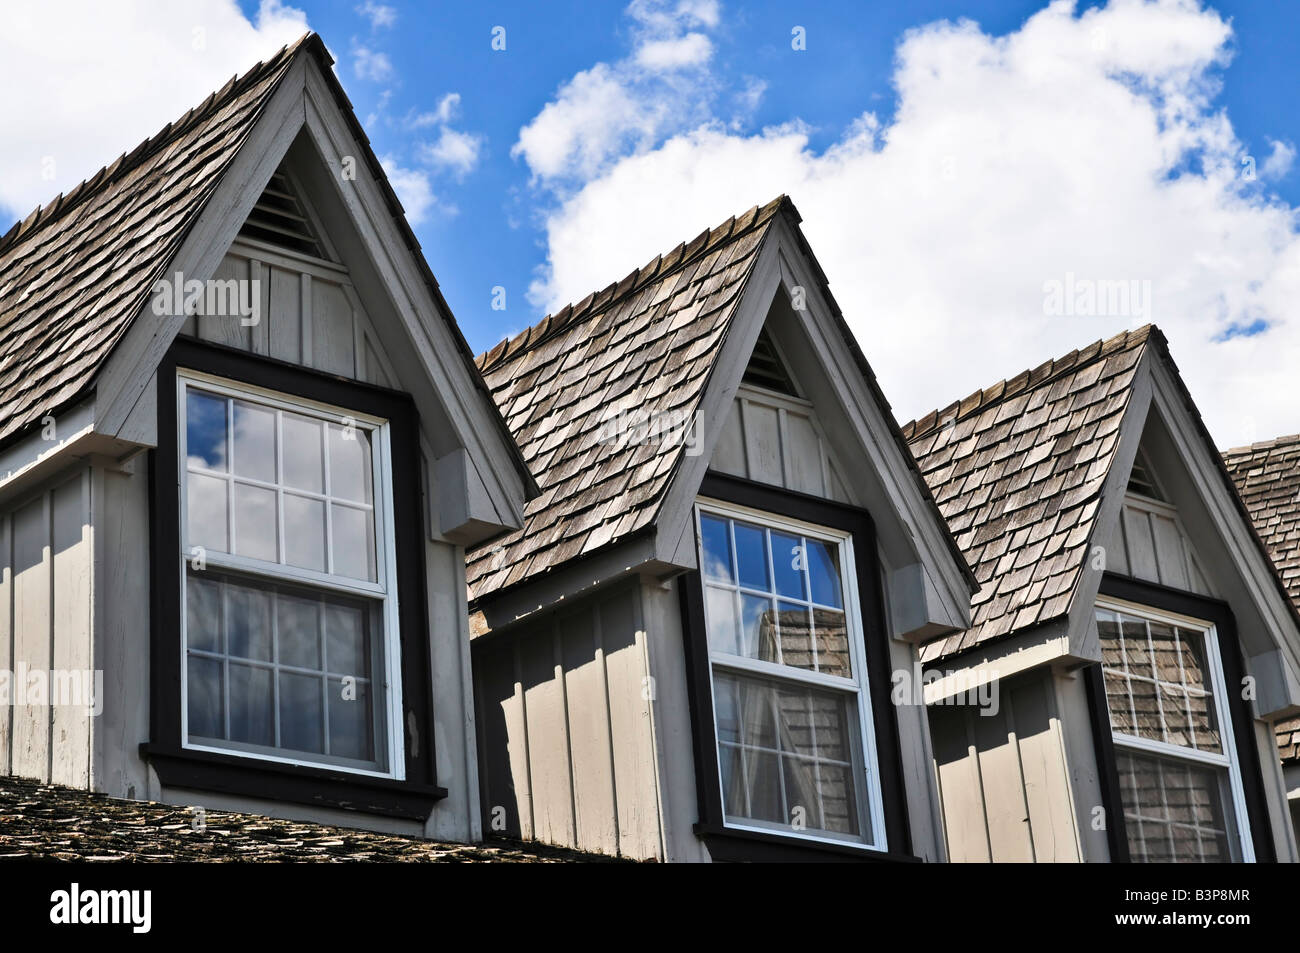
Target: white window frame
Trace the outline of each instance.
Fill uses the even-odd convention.
[[[1115,612],[1198,632],[1202,635],[1211,683],[1210,687],[1217,717],[1223,755],[1111,731],[1114,746],[1154,756],[1200,764],[1219,769],[1227,769],[1231,799],[1241,862],[1252,863],[1256,860],[1244,790],[1244,784],[1221,657],[1217,628],[1212,622],[1113,597],[1099,597],[1094,605],[1096,610]],[[1109,721],[1109,700],[1104,698],[1107,708],[1107,717]]]
[[[395,780],[405,780],[400,661],[401,657],[394,521],[390,424],[387,420],[353,410],[287,394],[195,370],[177,368],[177,461],[179,486],[181,645],[181,743],[183,749]],[[188,726],[188,620],[186,583],[188,563],[194,557],[188,542],[187,432],[186,393],[191,385],[205,391],[368,431],[372,437],[371,455],[375,538],[376,582],[357,579],[226,553],[205,551],[206,566],[270,583],[278,582],[350,595],[378,605],[380,624],[376,635],[382,648],[380,669],[372,673],[371,688],[383,701],[375,707],[387,723],[375,726],[377,755],[382,750],[387,770],[368,769],[329,761],[190,742]],[[230,549],[234,548],[234,512],[232,500],[228,504]],[[282,440],[277,428],[277,473],[281,471]],[[283,532],[279,530],[278,553],[284,553]],[[233,421],[227,420],[227,447]],[[326,553],[331,552],[332,539],[327,536]]]
[[[720,757],[716,782],[724,800],[722,818],[725,828],[788,837],[800,840],[883,852],[888,850],[871,693],[865,654],[865,643],[852,533],[710,498],[698,497],[694,511],[701,588],[706,599],[709,582],[704,574],[701,515],[706,514],[760,525],[772,530],[798,535],[833,545],[838,548],[851,667],[855,677],[847,678],[714,651],[708,639],[706,612],[704,638],[708,647],[710,698],[713,714],[713,742],[715,757],[719,747],[714,680],[715,668],[857,696],[858,731],[851,741],[855,780],[859,784],[854,797],[866,801],[864,814],[870,825],[872,840],[819,832],[794,830],[788,826],[737,822],[727,818]],[[727,588],[742,590],[738,583]]]

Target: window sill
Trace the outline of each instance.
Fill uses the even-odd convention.
[[[370,777],[328,769],[289,765],[236,756],[181,749],[146,742],[140,746],[140,754],[155,769],[162,786],[175,787],[354,811],[367,814],[420,821],[426,821],[437,801],[447,796],[445,788],[423,785],[413,782]]]
[[[713,860],[723,862],[805,862],[820,863],[843,862],[883,863],[919,863],[921,858],[911,855],[811,840],[790,835],[753,831],[700,823],[694,824],[694,831],[705,843]]]

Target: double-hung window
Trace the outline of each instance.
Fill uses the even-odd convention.
[[[880,785],[878,775],[851,535],[842,532],[727,504],[700,502],[697,507],[699,551],[723,816],[727,827],[886,848]]]
[[[182,610],[182,737],[183,747],[401,779],[403,773],[393,505],[389,421],[196,372],[177,372]]]
[[[1164,862],[1252,861],[1254,856],[1216,629],[1212,624],[1124,602],[1099,601],[1096,616],[1102,652],[1102,669],[1130,859],[1135,861]]]

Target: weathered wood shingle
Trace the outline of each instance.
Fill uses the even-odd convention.
[[[610,420],[669,423],[692,420],[771,222],[786,201],[783,197],[707,231],[579,303],[564,308],[477,358],[479,367],[542,492],[527,506],[523,529],[469,554],[468,579],[473,599],[500,590],[649,529],[685,451],[684,440],[638,439],[635,431],[619,431]]]
[[[194,223],[308,36],[224,86],[187,114],[54,202],[37,209],[0,239],[0,443],[19,434],[86,393],[96,371],[147,300],[151,290]]]
[[[1227,467],[1294,605],[1300,608],[1300,435],[1293,435],[1225,451],[1223,457]],[[1300,718],[1277,723],[1276,732],[1280,758],[1285,762],[1300,762]]]
[[[1120,334],[1019,374],[903,426],[902,431],[980,587],[973,602],[971,629],[923,645],[922,661],[927,663],[1066,614],[1082,570],[1095,525],[1102,485],[1114,458],[1138,363],[1156,331],[1150,326]]]

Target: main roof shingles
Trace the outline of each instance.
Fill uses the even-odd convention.
[[[1067,613],[1096,520],[1101,488],[1116,453],[1121,419],[1127,407],[1138,363],[1156,330],[1148,326],[1091,345],[987,388],[904,426],[902,431],[981,588],[973,598],[971,629],[923,645],[922,662],[930,662]]]
[[[1223,458],[1230,473],[1294,605],[1300,608],[1300,434],[1224,451]],[[1291,719],[1275,725],[1279,755],[1284,762],[1300,762],[1300,719]]]

